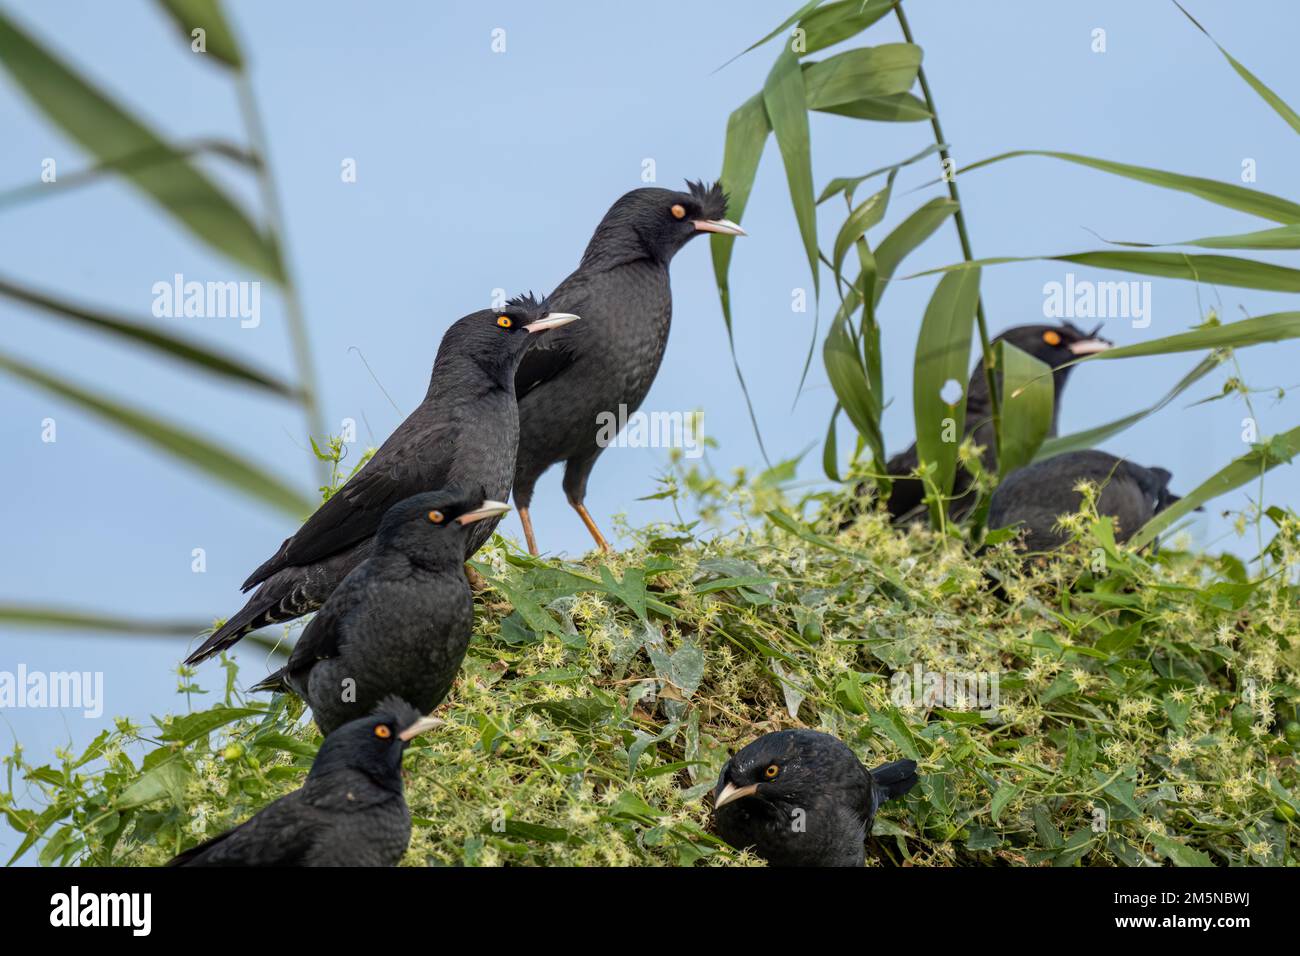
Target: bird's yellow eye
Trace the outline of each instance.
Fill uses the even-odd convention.
[[[502,328],[507,329],[511,328],[513,324],[512,320],[508,316],[502,315],[497,318],[497,325]]]
[[[391,730],[387,725],[381,724],[375,727],[374,733],[377,738],[384,739],[391,737]]]
[[[776,778],[779,773],[779,767],[775,764],[771,764],[764,769],[764,777],[770,780]]]
[[[1056,331],[1050,330],[1044,332],[1042,338],[1048,345],[1055,346],[1059,346],[1062,340],[1061,337]]]
[[[432,523],[441,524],[444,520],[444,516],[442,512],[438,510],[433,510],[428,513],[428,518]]]
[[[686,211],[683,205],[679,204],[675,204],[671,207],[670,211],[674,218],[679,220],[684,219],[686,215]]]

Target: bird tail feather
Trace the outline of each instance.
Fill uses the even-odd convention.
[[[902,759],[882,765],[870,771],[872,777],[882,795],[882,801],[902,796],[912,789],[918,780],[915,761],[908,759]]]
[[[246,634],[267,626],[292,620],[314,610],[315,606],[303,606],[303,595],[295,594],[292,584],[269,581],[252,595],[243,608],[230,618],[185,659],[186,665],[196,665],[234,645]]]
[[[288,681],[288,667],[282,667],[271,674],[261,681],[250,688],[251,692],[272,692],[283,693],[292,690]]]

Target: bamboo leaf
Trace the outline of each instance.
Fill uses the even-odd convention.
[[[809,0],[776,28],[759,40],[752,44],[718,68],[719,71],[746,54],[763,45],[784,32],[818,7],[824,0]]]
[[[879,425],[881,408],[880,397],[872,393],[857,347],[847,331],[847,324],[842,318],[832,323],[823,345],[823,357],[829,381],[841,406],[858,432],[875,447],[884,447]]]
[[[961,262],[915,274],[909,278],[982,268],[991,265],[1042,260],[1070,262],[1091,267],[1207,283],[1271,291],[1300,292],[1300,270],[1242,258],[1216,255],[1193,255],[1180,253],[1096,251],[1052,256],[998,257]]]
[[[237,360],[168,333],[158,331],[127,319],[60,300],[0,278],[0,295],[36,307],[61,318],[144,346],[159,354],[210,373],[257,386],[288,398],[297,398],[300,393],[295,389],[256,369]]]
[[[0,621],[16,626],[45,627],[152,636],[174,636],[191,637],[208,627],[208,622],[151,620],[136,619],[98,612],[90,612],[50,606],[11,604],[0,604]]]
[[[1163,246],[1190,246],[1223,249],[1272,250],[1289,250],[1300,249],[1300,224],[1291,224],[1273,228],[1245,233],[1210,237],[1162,244],[1141,242],[1107,241],[1117,245],[1139,248],[1155,248]]]
[[[276,247],[257,229],[236,204],[173,147],[17,27],[15,23],[0,12],[0,60],[17,83],[50,120],[102,162],[113,163],[146,150],[168,155],[170,160],[142,168],[129,168],[122,173],[197,237],[234,260],[281,282],[284,277]]]
[[[1204,359],[1180,380],[1175,387],[1154,405],[1109,423],[1065,436],[1048,438],[1038,450],[1033,460],[1037,461],[1068,452],[1094,448],[1113,436],[1164,408],[1175,398],[1218,366],[1226,357],[1225,353],[1215,352]]]
[[[950,494],[954,480],[958,446],[962,434],[967,396],[964,384],[956,402],[948,403],[941,394],[947,382],[954,381],[961,385],[966,381],[975,309],[979,288],[979,269],[971,269],[945,276],[939,282],[924,314],[915,355],[913,394],[916,440],[919,462],[934,464],[934,478],[941,495]],[[933,520],[937,525],[943,504],[931,501],[930,508]],[[945,431],[951,432],[952,440],[945,441]]]
[[[890,12],[899,0],[841,0],[813,10],[799,21],[799,27],[804,30],[804,55],[810,54],[843,41],[859,34]]]
[[[1284,312],[1260,316],[1225,324],[1203,325],[1189,331],[1136,344],[1109,349],[1089,356],[1085,361],[1106,360],[1222,348],[1242,348],[1300,337],[1300,312]]]
[[[1300,206],[1288,200],[1242,186],[1199,177],[1178,174],[1151,168],[1104,160],[1073,153],[1041,150],[1018,150],[997,155],[971,164],[959,170],[958,175],[1009,159],[1030,156],[1048,157],[1077,164],[1160,187],[1188,193],[1207,201],[1281,223],[1300,223]]]
[[[915,84],[922,57],[921,47],[906,43],[892,43],[878,46],[853,49],[822,60],[802,65],[806,108],[818,110],[855,102],[864,98],[888,96],[906,92]]]
[[[837,482],[842,481],[838,465],[837,426],[838,419],[843,407],[837,402],[831,414],[823,449],[823,470],[829,480]]]
[[[1050,430],[1053,416],[1054,388],[1051,367],[1003,339],[996,344],[999,351],[997,362],[1003,373],[1002,431],[998,456],[999,473],[1003,475],[1030,463]]]
[[[1129,542],[1132,547],[1139,548],[1148,543],[1177,520],[1208,501],[1258,478],[1276,465],[1289,462],[1300,449],[1300,426],[1285,433],[1274,436],[1267,442],[1254,445],[1250,452],[1237,458],[1185,496],[1149,521]]]
[[[763,92],[763,102],[783,159],[789,191],[814,283],[815,293],[819,299],[820,282],[816,214],[811,164],[810,138],[803,77],[797,58],[788,50],[784,50],[768,75]]]
[[[187,45],[191,43],[193,30],[197,28],[203,28],[206,52],[236,70],[242,70],[244,62],[230,26],[225,19],[216,0],[159,0],[160,5],[170,16],[180,31]]]
[[[59,397],[77,405],[231,487],[298,518],[313,511],[313,504],[276,478],[246,459],[224,450],[205,439],[160,420],[145,412],[92,393],[11,357],[0,355],[0,368]]]
[[[1292,108],[1217,42],[1209,32],[1180,4],[1174,0],[1175,5],[1206,37],[1210,39],[1237,73],[1283,118],[1296,132],[1300,132],[1300,116]]]
[[[935,232],[944,221],[959,209],[958,203],[946,197],[936,197],[920,207],[880,242],[875,254],[878,271],[878,278],[874,294],[875,304],[878,304],[895,272],[903,259],[918,247]]]
[[[816,107],[817,111],[859,119],[884,122],[916,122],[931,119],[932,115],[921,100],[912,94],[904,92],[886,96],[864,97],[849,102],[826,106]]]
[[[890,173],[912,164],[936,152],[942,148],[946,148],[946,144],[932,144],[920,152],[906,159],[892,165],[880,168],[858,177],[841,177],[833,179],[825,188],[817,201],[818,206],[839,193],[845,193],[851,198],[859,185],[866,180],[885,173]]]
[[[882,220],[887,208],[892,188],[893,173],[883,189],[866,199],[847,216],[836,237],[833,250],[833,271],[839,277],[844,258],[851,247],[872,228]]]

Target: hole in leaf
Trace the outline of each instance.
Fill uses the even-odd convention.
[[[956,404],[960,399],[963,393],[963,388],[960,383],[953,379],[948,379],[942,386],[939,391],[941,400],[950,405]]]

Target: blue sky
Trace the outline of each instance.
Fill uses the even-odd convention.
[[[759,88],[776,52],[765,47],[714,73],[715,68],[783,20],[795,0],[661,1],[655,4],[472,2],[377,6],[227,2],[248,54],[289,226],[288,249],[303,295],[328,423],[356,419],[362,441],[381,441],[423,394],[440,333],[459,316],[487,305],[493,289],[548,291],[574,267],[594,225],[616,196],[639,185],[643,159],[654,159],[660,186],[718,174],[728,113]],[[958,164],[1017,148],[1061,149],[1231,181],[1254,159],[1259,190],[1296,198],[1297,139],[1170,3],[976,3],[910,0],[908,11]],[[0,376],[0,441],[8,548],[0,556],[0,601],[51,603],[146,617],[210,619],[239,607],[238,584],[295,526],[50,396]],[[251,278],[192,239],[127,186],[109,182],[0,211],[0,258],[5,276],[143,319],[149,317],[153,284],[179,273],[201,281]],[[1194,199],[1044,159],[1023,159],[971,173],[959,182],[976,256],[1052,254],[1099,248],[1097,237],[1163,242],[1261,228],[1268,224]],[[794,401],[813,316],[791,312],[791,291],[810,284],[776,149],[768,144],[733,262],[737,347],[772,458],[791,457],[822,438],[832,399],[818,362],[798,403]],[[308,492],[316,486],[301,416],[292,408],[143,357],[106,340],[1,300],[5,352],[171,418],[240,450]],[[5,1],[3,9],[173,139],[243,136],[234,91],[223,70],[190,52],[152,3]],[[182,642],[5,629],[0,638],[0,669],[104,671],[106,716],[94,722],[73,711],[5,711],[0,719],[34,757],[89,738],[114,714],[139,719],[183,706],[174,693]],[[673,263],[674,329],[646,409],[703,411],[717,469],[762,465],[727,351],[706,243],[691,243]],[[1107,443],[1106,449],[1173,470],[1175,490],[1186,491],[1242,450],[1240,403],[1187,404],[1219,390],[1222,370],[1160,414]],[[1193,0],[1192,8],[1218,40],[1293,104],[1300,101],[1292,67],[1300,10],[1284,0],[1220,6]],[[1160,397],[1196,360],[1187,355],[1091,365],[1075,372],[1060,419],[1063,433],[1110,420]],[[812,128],[816,188],[911,155],[932,141],[928,124],[873,124],[818,114]],[[1212,305],[1229,319],[1294,308],[1294,297],[1153,280],[1150,328],[1114,319],[1105,331],[1122,345],[1187,329]],[[35,181],[47,156],[67,175],[87,158],[44,119],[0,71],[0,191]],[[911,354],[933,277],[895,283],[882,308],[890,449],[911,440]],[[652,492],[667,452],[621,448],[608,451],[595,470],[587,505],[608,531],[617,512],[636,522],[670,518],[667,502],[634,500]],[[293,367],[281,301],[264,288],[261,326],[242,330],[234,319],[158,319],[165,327],[290,374]],[[1045,282],[1117,276],[1043,262],[986,269],[981,287],[993,330],[1040,320]],[[540,483],[533,516],[544,549],[580,554],[590,542],[550,472]],[[1258,387],[1300,385],[1297,346],[1286,342],[1240,353],[1245,379]],[[1191,529],[1199,546],[1250,553],[1219,512],[1247,504],[1244,491],[1216,501]],[[934,194],[934,164],[905,170],[880,235]],[[907,273],[948,263],[960,254],[948,227],[907,262]],[[1263,436],[1296,425],[1296,404],[1255,396]],[[251,207],[257,193],[244,174],[215,160],[204,165]],[[1269,501],[1300,505],[1294,471],[1282,468],[1268,478]],[[891,19],[871,29],[873,44],[901,38]],[[820,479],[819,452],[804,461],[801,478]],[[265,655],[250,647],[239,656],[260,675]],[[841,217],[837,208],[820,225],[827,246]],[[57,443],[39,440],[44,418],[57,420]],[[357,183],[341,182],[340,162],[356,159]],[[207,573],[191,572],[193,548],[206,549]],[[1091,32],[1106,29],[1107,52],[1093,53]],[[506,52],[491,51],[493,29],[505,29]],[[218,686],[214,664],[200,680]]]

